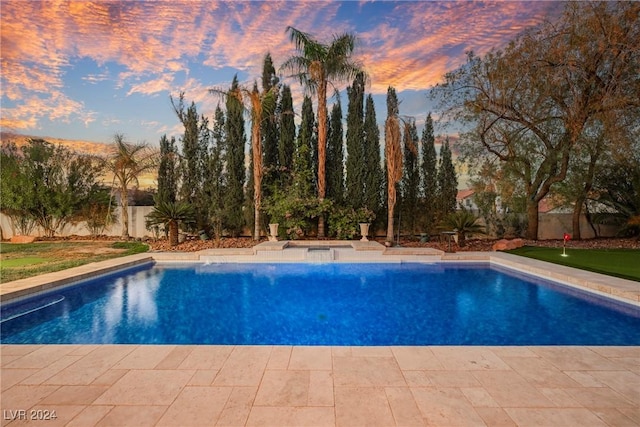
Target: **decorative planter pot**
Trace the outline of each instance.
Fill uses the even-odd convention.
[[[279,224],[277,223],[273,223],[269,224],[270,235],[269,236],[269,241],[276,241],[278,240],[277,235],[278,237],[278,230]]]
[[[370,224],[368,223],[359,223],[361,235],[362,235],[361,241],[368,241],[367,234],[368,236]]]

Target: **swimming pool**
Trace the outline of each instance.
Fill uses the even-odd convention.
[[[640,314],[637,307],[598,298],[542,280],[483,264],[415,263],[389,264],[150,264],[85,282],[19,302],[3,305],[1,331],[3,343],[233,344],[332,345],[640,345]]]

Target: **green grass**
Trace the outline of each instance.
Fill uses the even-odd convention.
[[[578,249],[566,248],[566,257],[562,257],[562,248],[555,248],[526,246],[508,252],[514,254],[562,265],[636,281],[640,281],[640,250],[634,249]]]
[[[144,252],[148,251],[148,245],[138,242],[41,242],[26,244],[0,243],[0,253],[2,257],[0,264],[0,279],[2,283],[66,269],[90,263]]]

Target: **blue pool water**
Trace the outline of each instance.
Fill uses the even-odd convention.
[[[553,284],[484,265],[439,264],[233,264],[199,265],[147,265],[90,281],[29,300],[2,306],[2,343],[79,343],[359,345],[640,345],[640,312],[629,304],[612,307]]]

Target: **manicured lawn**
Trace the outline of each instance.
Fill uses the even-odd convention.
[[[563,248],[536,247],[526,246],[508,252],[510,253],[536,259],[553,263],[600,273],[632,280],[640,281],[640,250],[634,249],[578,249],[566,248],[566,257],[561,256]]]
[[[24,244],[0,243],[0,279],[2,283],[74,267],[85,264],[147,251],[148,245],[137,242],[34,242],[36,243]]]

